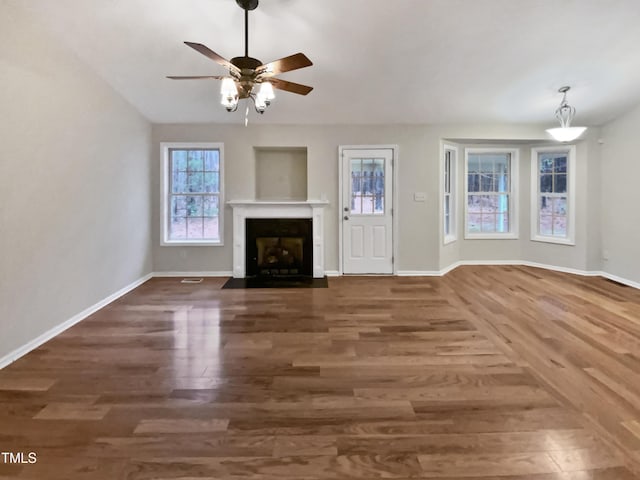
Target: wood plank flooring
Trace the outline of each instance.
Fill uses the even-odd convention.
[[[0,457],[0,479],[128,479],[233,479],[274,480],[458,478],[517,480],[638,480],[640,457],[640,292],[599,278],[586,278],[525,267],[461,267],[442,278],[345,277],[329,279],[329,289],[220,290],[225,279],[206,279],[202,284],[181,284],[179,279],[153,279],[0,372],[0,452],[36,452],[36,464],[9,464]]]

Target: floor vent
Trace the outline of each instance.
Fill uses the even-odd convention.
[[[203,279],[204,278],[185,278],[181,280],[181,283],[186,284],[197,284],[202,283]]]

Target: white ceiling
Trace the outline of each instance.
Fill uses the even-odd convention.
[[[311,67],[283,74],[282,78],[316,87],[307,98],[281,91],[271,108],[255,123],[345,124],[534,122],[555,124],[553,113],[561,98],[556,89],[563,85],[573,86],[568,100],[578,111],[575,124],[597,125],[606,122],[640,101],[640,0],[261,0],[258,9],[250,13],[250,55],[265,62],[303,51],[315,64]],[[218,81],[171,81],[165,75],[224,75],[225,69],[181,43],[186,40],[202,43],[226,58],[243,55],[243,11],[231,0],[31,0],[18,2],[30,10],[72,50],[151,121],[159,123],[200,122],[242,123],[245,109],[229,115],[219,104]]]

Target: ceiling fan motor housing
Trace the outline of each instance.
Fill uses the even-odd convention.
[[[236,2],[242,9],[247,10],[253,10],[257,8],[258,6],[259,0],[236,0]]]
[[[229,61],[240,70],[240,75],[237,79],[239,94],[239,99],[247,98],[250,96],[257,78],[256,69],[263,64],[260,60],[250,57],[246,57],[234,57]]]
[[[262,65],[262,61],[251,57],[244,56],[240,57],[234,57],[229,61],[240,70],[255,70]]]

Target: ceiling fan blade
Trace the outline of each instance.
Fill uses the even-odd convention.
[[[306,95],[312,91],[313,87],[308,86],[276,78],[269,78],[268,80],[273,86],[275,88],[297,94],[302,95]]]
[[[210,59],[227,68],[230,70],[237,71],[239,72],[239,69],[229,61],[211,50],[203,44],[185,41],[184,43]]]
[[[270,76],[307,67],[314,64],[302,53],[298,53],[263,65],[257,68],[257,72]]]
[[[174,80],[184,80],[203,79],[213,79],[220,80],[224,78],[226,78],[222,76],[167,76],[166,78]]]

